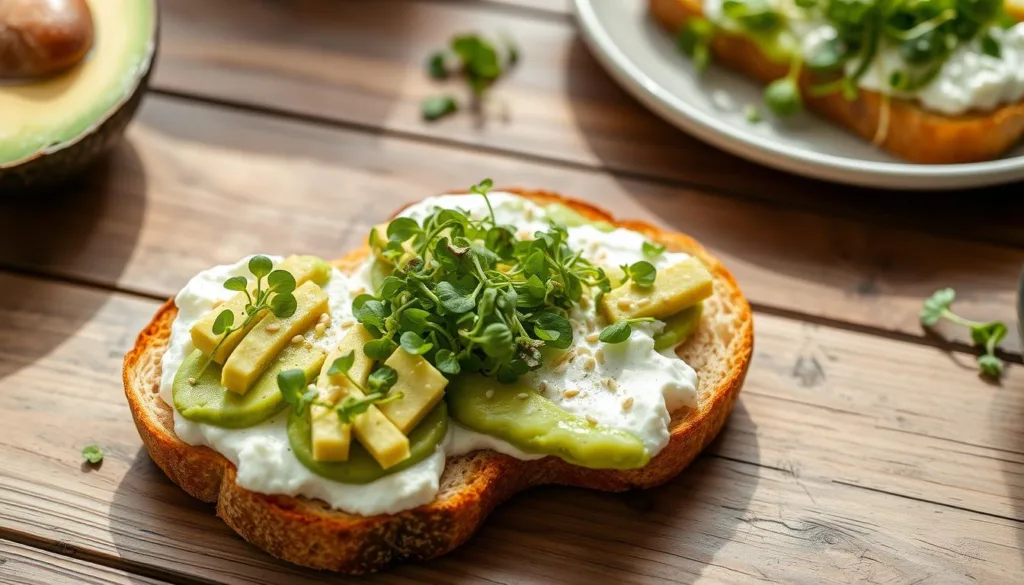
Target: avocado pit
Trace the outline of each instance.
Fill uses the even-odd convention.
[[[85,0],[3,0],[0,4],[0,79],[38,79],[50,76],[72,67],[82,61],[92,47],[94,36],[94,25],[89,7]]]

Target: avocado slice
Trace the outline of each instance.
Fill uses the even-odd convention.
[[[325,353],[317,348],[307,349],[303,346],[290,346],[282,352],[246,395],[241,395],[229,391],[220,384],[221,366],[212,362],[200,376],[200,371],[207,358],[198,350],[193,351],[183,362],[175,376],[172,388],[175,409],[186,419],[225,428],[245,428],[257,424],[283,410],[286,406],[277,384],[277,375],[282,371],[297,368],[303,370],[308,380],[315,378],[325,358]],[[195,380],[195,384],[189,384],[190,379]]]
[[[662,332],[654,337],[654,348],[658,351],[679,345],[686,341],[698,325],[701,317],[703,304],[699,303],[665,319],[665,326]]]
[[[81,61],[60,73],[42,78],[17,79],[0,84],[0,193],[7,194],[53,183],[81,170],[114,144],[134,114],[145,88],[155,54],[158,24],[155,0],[86,0],[93,23],[92,49]]]
[[[586,225],[591,225],[604,232],[611,232],[615,230],[615,226],[606,221],[600,220],[593,220],[584,216],[575,210],[569,207],[559,203],[554,203],[546,206],[545,211],[548,219],[560,225],[568,227],[578,227]]]
[[[480,375],[461,375],[452,380],[447,389],[446,399],[452,418],[472,430],[500,438],[528,453],[556,456],[572,464],[595,469],[632,469],[642,467],[649,461],[650,455],[637,437],[622,430],[600,425],[591,425],[584,419],[561,409],[551,401],[522,384],[504,384]]]
[[[319,476],[342,483],[357,484],[365,484],[390,474],[410,467],[432,455],[446,436],[448,425],[447,411],[445,403],[441,401],[428,415],[408,436],[410,447],[410,457],[385,470],[367,451],[361,444],[355,443],[351,445],[347,461],[337,462],[319,462],[313,457],[310,420],[307,415],[298,415],[292,410],[288,423],[288,435],[290,446],[297,459],[308,469]]]

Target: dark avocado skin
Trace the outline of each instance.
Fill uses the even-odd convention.
[[[92,129],[53,152],[41,153],[26,161],[10,167],[0,166],[0,196],[28,194],[42,190],[60,186],[85,170],[117,144],[135,114],[148,87],[149,77],[155,66],[158,53],[160,24],[159,5],[154,0],[155,12],[153,30],[153,51],[148,66],[130,97],[106,114],[106,118]]]

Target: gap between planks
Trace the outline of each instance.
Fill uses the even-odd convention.
[[[0,526],[0,545],[5,541],[52,554],[73,559],[140,577],[148,578],[146,583],[151,583],[148,579],[153,579],[160,583],[166,582],[181,585],[221,585],[215,581],[197,578],[184,573],[179,573],[133,561],[126,560],[114,555],[104,553],[84,547],[78,547],[64,540],[52,540]],[[0,563],[0,577],[4,572]]]

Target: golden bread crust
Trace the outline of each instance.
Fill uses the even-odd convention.
[[[279,558],[308,567],[351,573],[372,572],[401,561],[429,559],[450,551],[469,538],[495,506],[517,492],[534,485],[557,484],[612,491],[651,487],[672,479],[712,441],[727,419],[746,373],[752,351],[753,331],[751,311],[730,273],[691,238],[639,222],[616,222],[610,215],[590,205],[546,192],[511,190],[540,203],[560,202],[591,218],[609,221],[639,231],[672,250],[685,251],[701,258],[715,278],[715,297],[709,300],[699,329],[679,352],[699,372],[700,407],[674,413],[670,443],[641,470],[593,470],[571,465],[553,457],[526,462],[487,450],[448,458],[437,498],[431,503],[395,514],[364,517],[331,510],[321,502],[304,498],[258,494],[237,486],[234,465],[209,448],[190,446],[174,436],[172,410],[159,397],[160,364],[177,310],[172,299],[162,306],[125,358],[123,376],[126,395],[138,430],[154,462],[179,486],[198,499],[217,504],[217,514],[243,538]],[[350,269],[368,256],[365,246],[335,262],[341,270]]]
[[[997,158],[1020,141],[1024,133],[1024,101],[1005,105],[989,112],[969,112],[963,115],[951,116],[924,110],[913,100],[891,99],[889,103],[888,126],[879,147],[911,162],[933,164],[954,164],[987,161]],[[811,96],[809,88],[817,82],[805,71],[800,80],[804,101],[809,109],[871,142],[875,141],[884,112],[884,99],[877,91],[861,89],[856,100],[847,100],[840,92],[818,97]],[[714,60],[763,83],[767,83],[786,75],[790,65],[773,62],[765,55],[754,41],[744,36],[722,31],[716,34],[711,46]],[[649,0],[649,8],[655,19],[673,33],[678,32],[689,18],[702,16],[702,0]]]

